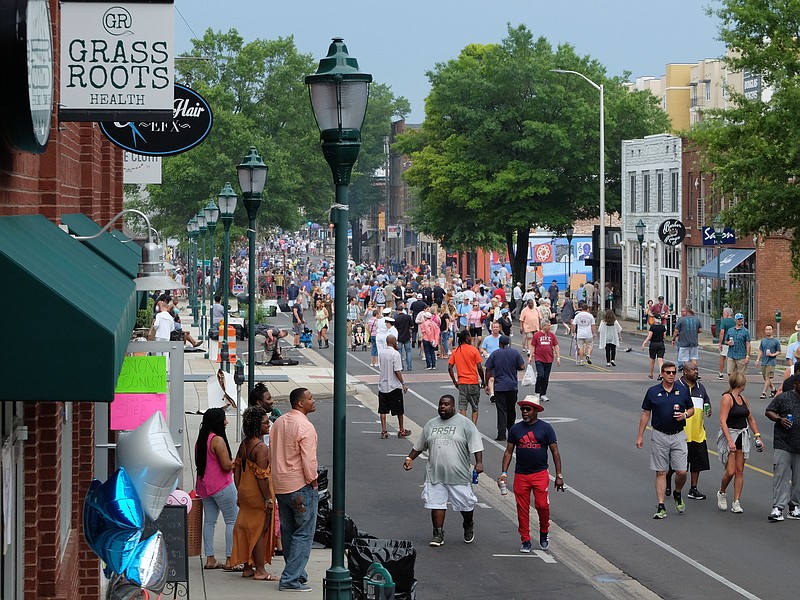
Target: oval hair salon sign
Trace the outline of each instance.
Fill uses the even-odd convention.
[[[173,116],[171,121],[147,122],[100,122],[100,128],[109,140],[116,145],[132,153],[150,156],[168,156],[186,152],[201,143],[211,131],[213,118],[210,106],[196,91],[179,84],[174,85],[174,95]]]
[[[665,244],[671,246],[676,246],[684,240],[686,236],[686,228],[680,220],[676,219],[667,219],[660,224],[657,232],[660,240]]]

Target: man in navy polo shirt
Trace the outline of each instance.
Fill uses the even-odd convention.
[[[497,413],[497,433],[496,441],[505,441],[509,430],[514,426],[516,419],[516,407],[518,396],[518,384],[517,373],[525,369],[524,359],[519,351],[514,348],[510,347],[510,339],[502,334],[499,338],[499,348],[490,354],[485,365],[486,373],[486,390],[489,394],[489,382],[492,378],[494,382],[493,388],[494,400]]]
[[[694,414],[693,402],[686,387],[675,385],[677,369],[675,364],[665,361],[661,367],[662,382],[648,389],[643,401],[642,410],[636,444],[637,448],[643,448],[643,435],[648,423],[652,420],[650,468],[656,472],[656,490],[658,507],[653,519],[662,519],[667,516],[665,506],[666,475],[671,466],[676,475],[673,495],[678,513],[683,514],[685,507],[681,492],[687,478],[688,451],[686,434],[684,430],[686,420]]]

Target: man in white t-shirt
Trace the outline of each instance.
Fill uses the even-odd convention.
[[[573,319],[572,330],[573,335],[576,339],[578,351],[578,358],[577,365],[581,367],[585,355],[587,364],[592,365],[591,357],[593,346],[593,342],[597,332],[596,324],[594,317],[589,313],[587,303],[580,303],[578,311]]]
[[[482,455],[483,443],[477,428],[470,419],[456,412],[455,398],[447,393],[438,400],[438,417],[427,422],[421,434],[403,463],[403,468],[407,471],[412,469],[413,460],[427,450],[428,456],[425,481],[422,494],[425,508],[431,510],[433,536],[428,545],[438,547],[444,544],[444,524],[448,502],[452,504],[452,508],[462,513],[465,544],[474,541],[474,507],[477,502],[471,483],[472,461],[470,456],[474,454],[474,472],[483,473]]]
[[[398,348],[397,337],[389,334],[386,339],[386,348],[379,350],[378,356],[380,377],[378,387],[378,411],[382,427],[381,440],[389,437],[387,429],[386,416],[389,412],[398,418],[398,438],[404,438],[410,435],[411,431],[404,428],[404,409],[403,394],[409,389],[404,381],[402,373],[402,358]]]
[[[156,313],[153,326],[156,341],[170,341],[170,336],[175,327],[175,321],[169,311],[172,301],[171,297],[165,296],[158,301],[159,312]]]

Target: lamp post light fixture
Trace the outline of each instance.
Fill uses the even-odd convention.
[[[212,330],[214,286],[214,243],[215,231],[219,214],[219,208],[210,199],[208,203],[202,210],[205,216],[210,248],[209,257],[209,278],[208,297],[209,309],[207,325],[207,331]],[[209,355],[207,351],[206,357]]]
[[[229,269],[231,264],[229,255],[230,249],[229,231],[232,223],[237,202],[237,196],[229,182],[226,182],[218,196],[220,215],[224,230],[224,239],[223,258],[221,266],[220,285],[223,289],[223,334],[221,352],[221,366],[226,372],[230,372],[230,362],[228,338],[228,308],[230,281]]]
[[[359,71],[357,58],[350,56],[342,38],[333,38],[326,57],[320,60],[318,70],[305,78],[315,118],[319,128],[322,152],[331,169],[335,188],[335,203],[331,209],[331,219],[335,227],[334,273],[335,277],[334,315],[346,315],[348,250],[347,234],[348,216],[348,188],[353,167],[361,147],[361,129],[365,117],[372,75]],[[344,565],[344,530],[346,451],[346,372],[347,350],[346,330],[341,321],[334,327],[334,385],[332,511],[332,561],[325,578],[325,597],[329,600],[350,599],[352,594],[350,572]]]
[[[716,311],[717,315],[716,320],[716,334],[719,341],[723,341],[719,338],[722,309],[722,292],[721,269],[721,247],[724,234],[724,225],[719,213],[714,220],[714,236],[717,253],[717,292]]]
[[[571,297],[571,288],[570,284],[571,276],[571,259],[573,251],[572,243],[574,234],[574,227],[571,225],[566,228],[566,238],[568,242],[568,273],[566,285],[566,297]]]
[[[643,264],[643,245],[646,226],[642,219],[639,219],[635,226],[636,233],[639,245],[639,250],[640,278],[639,276],[640,306],[639,330],[644,330],[644,287]]]
[[[200,210],[196,216],[199,228],[199,239],[201,244],[202,250],[200,254],[201,260],[201,279],[200,284],[201,288],[200,303],[201,310],[200,327],[198,338],[199,341],[203,341],[207,335],[208,329],[207,325],[206,300],[206,287],[205,283],[206,279],[205,265],[206,257],[206,238],[207,228],[204,211]]]
[[[581,77],[592,86],[599,91],[600,97],[600,114],[599,125],[600,129],[599,152],[600,173],[599,174],[599,207],[600,217],[599,240],[599,275],[600,279],[599,286],[601,293],[605,299],[606,254],[605,215],[605,132],[604,105],[604,85],[596,83],[581,73],[576,71],[557,69],[551,69],[551,72],[573,74]],[[603,303],[604,311],[606,307],[606,302],[604,298]]]
[[[248,153],[241,163],[236,167],[239,182],[243,195],[243,202],[248,215],[249,262],[248,273],[248,394],[253,391],[255,376],[255,318],[256,284],[256,217],[262,201],[262,194],[266,182],[268,167],[262,160],[255,147],[250,147]]]

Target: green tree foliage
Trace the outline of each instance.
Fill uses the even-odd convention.
[[[238,192],[235,167],[242,160],[250,146],[256,146],[269,170],[263,201],[258,216],[259,229],[278,227],[297,230],[308,219],[327,224],[329,207],[333,200],[332,178],[319,146],[319,134],[303,79],[317,68],[316,59],[297,51],[292,37],[245,42],[236,30],[217,32],[208,29],[200,39],[193,40],[192,58],[177,61],[178,80],[201,94],[212,107],[214,118],[212,131],[203,143],[190,151],[163,159],[162,184],[149,186],[148,209],[154,213],[154,226],[167,235],[184,236],[186,222],[211,198],[215,199],[223,184],[229,180]],[[353,174],[356,203],[351,211],[362,215],[377,198],[371,190],[375,167],[383,163],[383,141],[390,133],[392,117],[405,115],[411,110],[405,98],[395,98],[387,85],[374,84],[362,137],[363,148]],[[247,217],[240,198],[236,212],[232,240],[245,230]]]
[[[730,90],[731,108],[712,112],[689,135],[700,146],[704,155],[706,169],[714,172],[714,188],[718,196],[736,196],[735,208],[722,212],[722,220],[740,235],[779,233],[795,230],[800,226],[800,188],[797,183],[800,172],[800,78],[800,1],[742,0],[727,0],[714,12],[721,20],[720,38],[734,53],[727,60],[730,69],[762,74],[764,85],[772,87],[772,96],[766,104],[759,98],[750,100]],[[794,276],[800,278],[800,238],[794,235],[791,245]]]
[[[599,92],[576,75],[552,73],[551,69],[574,70],[605,86],[606,165],[607,211],[611,212],[619,208],[621,140],[668,130],[669,121],[651,94],[624,90],[621,78],[608,79],[601,64],[587,56],[578,56],[571,45],[563,44],[554,49],[544,38],[535,39],[526,26],[508,27],[508,36],[500,44],[468,45],[456,59],[439,64],[428,75],[432,89],[426,101],[426,119],[421,129],[403,134],[394,147],[413,159],[406,176],[418,201],[412,219],[418,229],[441,240],[448,248],[460,250],[494,249],[507,245],[516,279],[524,272],[530,227],[562,231],[577,219],[599,216]],[[515,256],[514,247],[524,250]]]

